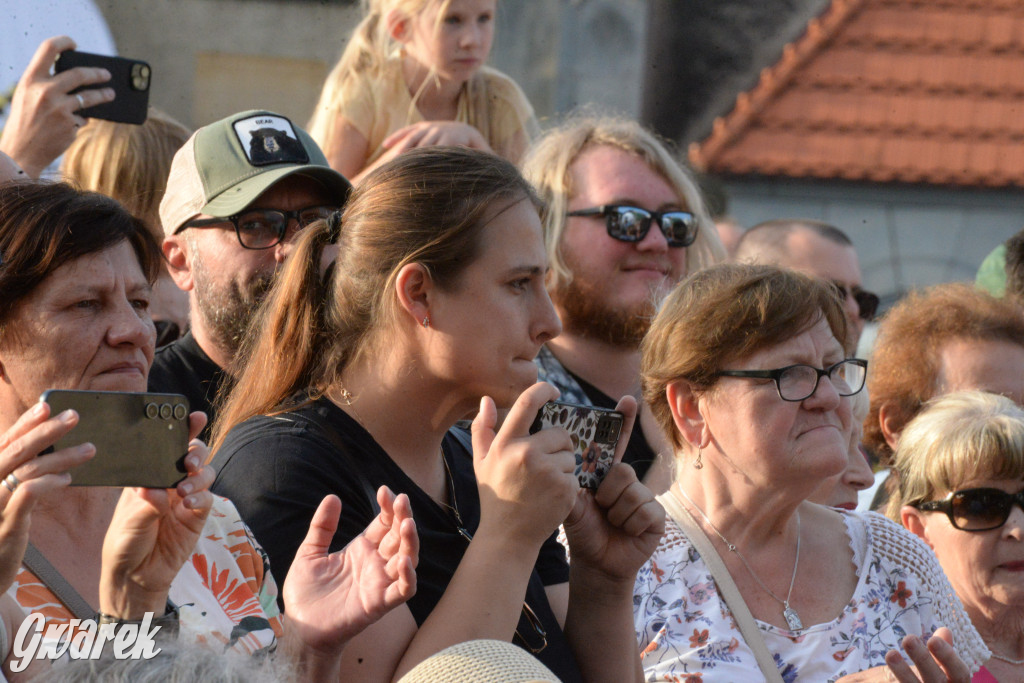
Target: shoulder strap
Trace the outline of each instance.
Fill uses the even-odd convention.
[[[752,651],[765,678],[768,683],[784,683],[773,658],[769,651],[751,613],[724,563],[705,533],[690,513],[677,497],[673,490],[669,490],[656,497],[673,520],[679,525],[703,560],[718,587],[721,596],[731,612],[744,639]]]
[[[23,560],[23,562],[44,585],[79,619],[93,619],[97,613],[80,595],[32,543],[28,543]]]

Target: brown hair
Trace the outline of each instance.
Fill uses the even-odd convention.
[[[231,427],[255,415],[290,409],[285,401],[299,391],[309,389],[314,396],[330,387],[352,360],[379,347],[397,315],[394,281],[405,264],[418,263],[426,268],[435,284],[444,289],[456,287],[462,271],[476,259],[480,232],[496,212],[523,198],[540,207],[536,194],[511,163],[494,155],[464,148],[430,147],[411,150],[373,171],[354,188],[339,223],[336,217],[313,225],[302,231],[293,251],[250,329],[254,331],[243,345],[236,366],[237,384],[227,397],[215,427],[213,443],[215,450]],[[337,238],[338,258],[322,278],[318,266],[325,245]]]
[[[159,242],[163,239],[158,210],[166,185],[173,156],[188,139],[190,132],[187,128],[159,110],[150,108],[146,122],[142,126],[92,119],[78,131],[75,140],[65,153],[61,165],[61,173],[66,180],[75,182],[85,189],[101,193],[120,201],[129,212],[143,220]]]
[[[1014,302],[996,298],[966,283],[947,283],[909,294],[889,310],[879,327],[868,375],[870,411],[864,425],[864,442],[884,463],[892,454],[881,428],[879,416],[882,406],[886,407],[887,418],[898,433],[915,416],[925,402],[936,395],[941,350],[950,340],[961,339],[1004,341],[1024,346],[1024,312]]]
[[[678,451],[685,444],[675,429],[665,393],[668,383],[684,378],[701,392],[717,383],[716,373],[729,363],[798,336],[824,318],[836,339],[845,339],[847,322],[842,305],[834,289],[819,279],[790,270],[766,265],[720,264],[700,271],[684,279],[665,300],[641,346],[643,395],[653,414]]]
[[[966,391],[946,395],[930,400],[903,430],[894,458],[892,478],[899,482],[895,494],[889,498],[886,514],[897,523],[901,523],[900,510],[903,505],[913,505],[939,497],[962,486],[965,482],[985,478],[1019,480],[1024,474],[1024,410],[1006,397],[979,391]]]

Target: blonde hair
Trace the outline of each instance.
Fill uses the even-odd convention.
[[[336,120],[340,116],[343,96],[349,83],[363,74],[371,78],[379,77],[385,63],[398,49],[400,44],[391,35],[388,24],[388,15],[395,12],[411,18],[423,12],[433,5],[438,5],[437,31],[452,0],[362,0],[363,18],[354,30],[338,61],[326,79],[316,107],[307,127],[309,133],[323,150],[332,149],[335,143]],[[425,86],[435,74],[435,68],[431,66],[429,75],[424,81]],[[413,99],[413,104],[421,93],[417,92]]]
[[[684,440],[675,428],[666,393],[667,385],[679,379],[687,380],[697,391],[706,391],[718,381],[717,374],[727,363],[741,361],[758,351],[783,343],[801,334],[823,319],[836,339],[845,339],[847,322],[842,303],[831,285],[820,279],[791,270],[765,265],[730,264],[712,266],[687,277],[666,298],[641,345],[641,372],[643,396],[656,420],[678,453],[684,446]]]
[[[965,482],[978,478],[1021,479],[1024,475],[1024,410],[1007,397],[979,391],[965,391],[940,396],[928,402],[903,430],[894,457],[892,476],[898,479],[897,491],[890,497],[886,514],[899,523],[901,507],[934,499],[958,488]]]
[[[959,391],[934,398],[908,423],[900,435],[893,461],[892,477],[896,477],[898,484],[885,512],[892,519],[900,522],[900,508],[936,499],[973,479],[1019,479],[1024,477],[1024,409],[1007,397],[983,391]]]
[[[65,179],[75,183],[84,189],[101,193],[118,201],[132,214],[143,220],[159,242],[164,236],[160,226],[158,208],[164,193],[173,156],[192,134],[190,130],[163,112],[150,107],[146,122],[141,125],[118,123],[92,118],[78,132],[74,141],[65,153],[61,165],[61,173]]]
[[[583,112],[572,116],[563,124],[549,131],[530,148],[522,166],[523,174],[537,189],[545,205],[541,215],[551,272],[550,288],[555,289],[568,283],[572,275],[560,250],[568,205],[576,190],[572,186],[571,166],[585,150],[599,146],[609,146],[640,157],[673,188],[680,204],[697,218],[699,229],[695,242],[686,249],[687,273],[692,273],[725,259],[726,253],[714,224],[707,212],[704,201],[693,174],[678,162],[669,149],[670,143],[661,140],[634,120]]]

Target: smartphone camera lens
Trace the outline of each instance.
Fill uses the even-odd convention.
[[[145,409],[145,413],[147,418],[152,419],[156,418],[159,412],[159,408],[156,403],[146,403]]]
[[[173,410],[172,406],[168,403],[160,405],[159,411],[160,417],[165,420],[169,420],[172,416]]]
[[[187,414],[187,410],[185,406],[181,404],[174,405],[174,418],[177,420],[182,420],[186,418]]]
[[[137,63],[132,65],[130,76],[131,84],[133,89],[139,91],[146,91],[149,87],[149,83],[151,71],[149,65]]]

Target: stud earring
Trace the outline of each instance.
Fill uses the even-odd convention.
[[[421,323],[424,328],[429,328],[430,323],[429,314],[422,319]]]
[[[703,465],[701,457],[702,455],[702,448],[700,445],[698,448],[698,454],[696,458],[693,463],[693,467],[698,470],[702,469]]]

